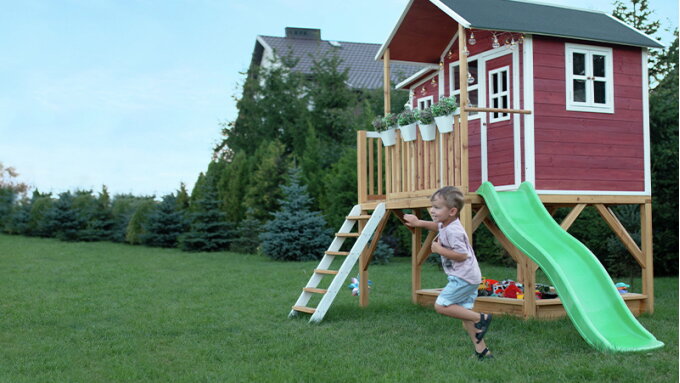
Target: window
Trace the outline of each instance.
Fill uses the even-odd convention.
[[[566,110],[608,113],[614,113],[613,86],[613,54],[611,48],[589,46],[573,44],[566,44],[566,87],[567,91]]]
[[[468,87],[469,107],[477,107],[479,104],[479,94],[478,90],[479,86],[478,77],[478,62],[477,59],[468,61],[468,71],[469,75],[468,80]],[[450,78],[451,90],[450,94],[454,96],[459,106],[461,105],[460,100],[459,66],[459,62],[451,63],[450,70]],[[475,112],[471,112],[468,118],[479,118],[479,113]]]
[[[433,101],[433,96],[429,96],[425,97],[418,99],[418,109],[421,110],[432,107]]]
[[[510,102],[509,79],[509,67],[507,66],[496,69],[489,72],[489,99],[491,108],[502,109],[508,109]],[[490,123],[508,120],[510,119],[510,114],[506,113],[492,112],[490,115]]]

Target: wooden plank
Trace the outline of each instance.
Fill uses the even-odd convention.
[[[292,309],[296,311],[308,313],[312,314],[316,312],[316,310],[317,309],[303,306],[292,306]]]
[[[339,271],[335,270],[315,269],[314,269],[314,273],[328,275],[337,275]]]
[[[652,219],[652,203],[648,203],[640,205],[641,230],[641,241],[644,264],[642,271],[642,293],[648,297],[644,305],[643,310],[650,313],[654,313],[654,285],[653,262],[653,242]]]
[[[383,161],[387,160],[383,156],[383,147],[380,142],[376,140],[377,150],[378,155],[377,156],[377,191],[378,195],[383,194]]]
[[[367,252],[367,257],[361,265],[361,269],[367,270],[374,256],[374,252],[376,248],[380,238],[383,230],[389,218],[390,214],[385,214],[379,223],[373,235],[372,240],[370,244],[365,251]]]
[[[433,241],[437,234],[437,232],[429,231],[427,236],[420,249],[417,255],[417,264],[422,265],[427,259],[432,252],[431,249],[431,245]]]
[[[641,250],[615,215],[608,207],[602,204],[594,204],[599,213],[607,223],[629,252],[636,260],[641,267],[645,267],[645,261]]]
[[[346,216],[346,219],[349,220],[366,220],[370,219],[371,215],[359,215],[357,216]]]
[[[338,256],[345,256],[349,255],[349,252],[345,251],[325,251],[326,256],[327,255]],[[349,233],[352,234],[357,234],[355,233]],[[358,235],[357,236],[358,238]]]
[[[325,294],[327,291],[327,289],[311,288],[306,287],[302,289],[304,290],[303,291],[312,293]]]
[[[357,181],[358,199],[359,203],[365,202],[367,199],[366,170],[366,131],[361,130],[357,132]]]
[[[569,228],[578,217],[583,210],[587,205],[588,204],[577,204],[564,219],[561,223],[560,225],[564,230],[568,230]]]
[[[638,204],[651,203],[651,196],[619,195],[563,195],[539,194],[540,200],[545,204],[571,204],[576,203],[595,204],[599,203],[610,204]]]
[[[468,98],[469,96],[467,87],[468,67],[467,56],[465,53],[465,45],[467,40],[465,28],[459,23],[458,32],[459,64],[460,103],[461,111],[459,116],[460,120],[460,132],[461,152],[459,157],[461,170],[461,178],[460,183],[463,193],[469,192],[469,167],[468,158],[469,154],[468,141],[468,114],[465,110],[468,106]]]
[[[418,262],[418,255],[420,251],[421,246],[422,232],[422,228],[415,228],[412,230],[411,241],[412,246],[411,247],[412,273],[412,302],[415,303],[417,302],[417,296],[416,291],[421,288],[421,266]],[[416,217],[420,218],[420,213],[418,209],[417,209],[412,212]]]
[[[464,110],[467,112],[496,112],[501,113],[524,114],[530,114],[533,112],[530,110],[512,109],[490,108],[470,107],[466,107]]]
[[[474,233],[484,220],[488,217],[490,212],[489,211],[486,205],[483,205],[483,206],[479,208],[472,220],[472,230]]]
[[[355,238],[359,237],[359,233],[336,233],[335,236],[338,237],[351,238]]]
[[[375,166],[374,151],[374,144],[372,140],[367,140],[368,148],[368,194],[375,194],[374,180],[375,174],[374,175],[375,169],[374,171]]]
[[[507,238],[503,233],[490,218],[491,217],[487,217],[482,221],[485,225],[494,236],[500,243],[504,249],[508,252],[515,262],[520,263],[523,261],[518,255],[519,251]]]

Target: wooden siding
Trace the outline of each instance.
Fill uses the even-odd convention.
[[[566,111],[565,58],[565,40],[552,38],[534,37],[535,141],[536,189],[544,190],[644,191],[644,151],[643,134],[641,49],[613,45],[614,97],[614,114]],[[587,45],[597,45],[576,41],[572,42]]]

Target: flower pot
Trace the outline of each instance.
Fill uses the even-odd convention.
[[[453,125],[454,119],[453,115],[445,115],[447,116],[442,116],[434,117],[435,121],[440,133],[449,133],[453,131]]]
[[[392,127],[384,131],[381,131],[380,134],[381,139],[384,146],[391,146],[395,145],[396,141],[396,127]]]
[[[424,142],[425,141],[431,141],[435,140],[436,136],[436,127],[435,123],[427,124],[421,123],[419,124],[418,124],[421,136]]]
[[[402,137],[405,142],[413,141],[416,140],[417,136],[417,132],[416,123],[412,123],[412,124],[400,126],[399,127],[401,134]]]

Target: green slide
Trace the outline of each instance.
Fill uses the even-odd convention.
[[[665,344],[659,341],[639,323],[627,307],[607,272],[590,250],[559,226],[544,207],[531,184],[524,181],[517,191],[496,192],[492,183],[484,182],[477,191],[485,200],[486,204],[498,226],[513,244],[536,263],[553,283],[569,317],[581,335],[590,345],[599,350],[616,352],[643,351],[660,348]]]

